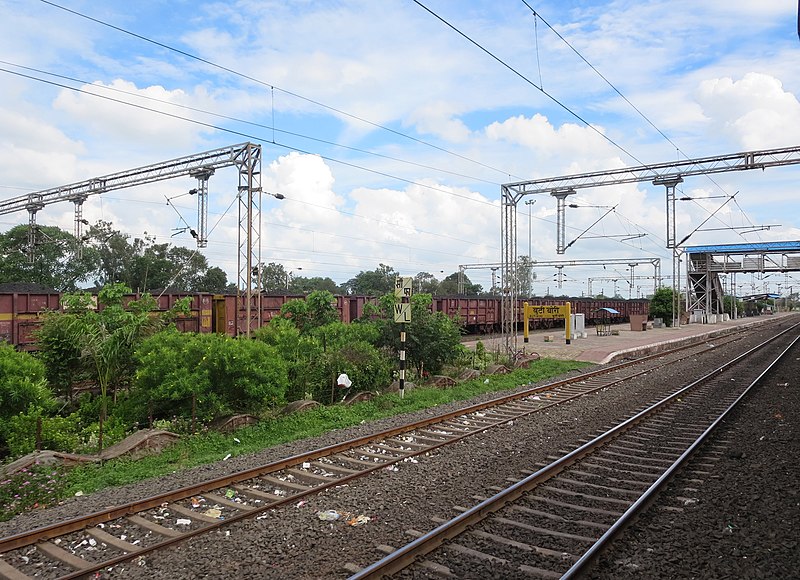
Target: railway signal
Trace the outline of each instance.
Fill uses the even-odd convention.
[[[405,324],[411,322],[411,312],[410,297],[412,293],[413,283],[413,277],[405,277],[397,276],[395,282],[395,287],[394,291],[395,297],[400,298],[400,303],[394,305],[394,319],[396,323]],[[399,389],[400,399],[404,398],[406,353],[405,350],[406,334],[405,330],[400,330],[400,348],[399,355],[400,359],[399,374]]]

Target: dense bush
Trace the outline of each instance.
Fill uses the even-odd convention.
[[[404,324],[394,323],[393,310],[397,300],[394,295],[385,295],[380,302],[380,309],[384,316],[376,322],[380,331],[379,345],[384,346],[398,352],[402,346],[399,337],[402,330],[406,332],[405,350],[409,368],[415,369],[420,376],[424,371],[431,373],[439,373],[444,365],[454,362],[460,355],[460,342],[461,334],[458,324],[443,313],[431,311],[432,296],[427,293],[411,296],[411,322]]]
[[[5,419],[27,409],[29,405],[46,406],[53,403],[52,394],[47,385],[44,364],[29,353],[16,351],[9,343],[0,342],[0,419]]]
[[[40,408],[32,408],[27,412],[19,414],[10,419],[7,430],[9,454],[13,457],[18,457],[33,452],[36,448],[36,438],[39,421],[41,426],[41,449],[72,453],[76,452],[81,443],[81,428],[78,414],[74,413],[66,417],[44,414]]]
[[[47,379],[51,389],[58,395],[71,399],[73,394],[73,387],[74,383],[91,375],[85,371],[81,355],[81,345],[75,334],[77,316],[73,313],[47,312],[44,317],[45,322],[36,333],[39,350],[39,357],[45,365]]]
[[[340,322],[335,322],[314,330],[313,334],[324,346],[323,364],[330,378],[326,386],[330,387],[332,379],[342,373],[347,373],[353,383],[352,391],[379,390],[386,388],[390,384],[392,371],[396,363],[389,357],[387,352],[376,347],[380,332],[375,324],[344,324]]]
[[[246,412],[255,413],[284,401],[288,381],[286,365],[274,348],[262,342],[243,339],[233,339],[224,335],[183,333],[172,329],[157,334],[145,340],[134,355],[138,368],[128,401],[123,407],[129,420],[144,422],[149,418],[191,417],[193,407],[198,418],[209,419],[232,413]]]
[[[38,360],[28,353],[18,352],[10,345],[6,343],[0,343],[0,455],[7,442],[10,419],[20,413],[26,412],[30,409],[52,409],[55,403],[52,394],[47,385],[44,365]]]
[[[99,424],[97,418],[101,403],[100,399],[86,394],[80,399],[77,410],[67,415],[52,414],[39,407],[32,406],[25,412],[19,413],[9,420],[6,427],[8,452],[11,457],[18,457],[33,452],[36,448],[38,430],[40,449],[72,453],[96,453],[99,440]],[[104,423],[104,438],[107,445],[119,442],[132,431],[129,423],[121,417],[115,416],[112,409],[112,414]]]
[[[649,310],[650,316],[654,318],[661,318],[666,326],[671,326],[673,318],[673,298],[674,296],[672,288],[664,287],[657,289],[650,301]]]
[[[302,330],[296,326],[296,321],[291,318],[274,318],[269,325],[258,330],[255,334],[255,338],[275,347],[282,358],[287,362],[290,385],[287,396],[291,401],[309,397],[321,402],[332,402],[336,400],[335,379],[340,373],[347,373],[353,382],[351,392],[384,389],[391,381],[392,361],[374,345],[380,332],[373,324],[344,324],[338,321],[318,327],[307,326]]]

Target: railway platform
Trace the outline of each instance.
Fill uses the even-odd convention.
[[[645,331],[633,331],[629,323],[611,325],[611,334],[603,336],[598,335],[594,327],[586,327],[587,338],[573,338],[568,346],[565,342],[564,328],[530,331],[528,343],[524,343],[522,333],[518,334],[517,347],[528,353],[536,353],[541,356],[565,360],[575,360],[603,364],[631,356],[640,356],[653,353],[676,346],[683,342],[688,342],[724,336],[745,328],[768,323],[779,317],[796,315],[797,313],[788,312],[752,317],[747,317],[710,324],[693,323],[675,328],[666,327],[649,329]],[[502,336],[497,335],[480,338],[486,349],[492,351],[503,348],[504,342]],[[477,340],[471,340],[463,343],[470,348],[474,348]],[[546,337],[552,337],[552,342],[547,340]]]

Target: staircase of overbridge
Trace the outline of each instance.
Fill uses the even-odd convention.
[[[707,314],[720,314],[724,312],[724,291],[719,276],[715,270],[720,270],[719,265],[714,263],[713,255],[708,253],[699,253],[695,254],[688,254],[688,274],[689,288],[688,307],[687,311],[691,314],[697,311],[702,311]]]

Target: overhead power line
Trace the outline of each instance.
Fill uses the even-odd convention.
[[[550,100],[583,124],[617,149],[641,165],[646,165],[630,152],[590,123],[576,112],[560,101],[555,97],[520,72],[448,21],[417,0],[412,1],[475,46],[527,83],[538,90]]]
[[[105,85],[98,85],[88,81],[3,60],[0,60],[0,64],[6,65],[48,76],[81,84],[89,87],[126,95],[145,100],[222,119],[270,130],[274,133],[279,133],[345,149],[392,161],[468,179],[493,185],[500,185],[499,183],[437,167],[398,158],[376,152],[334,142],[291,131],[279,129],[273,126],[255,122],[173,102]],[[273,135],[272,141],[265,142],[275,143]],[[93,93],[80,89],[88,94]]]
[[[530,10],[536,19],[541,21],[595,73],[643,119],[654,129],[668,142],[674,147],[678,153],[688,160],[691,157],[686,153],[643,112],[633,103],[607,78],[591,63],[563,36],[529,4],[527,0],[521,0],[524,5]],[[710,181],[721,191],[727,193],[721,185],[710,175],[704,175]],[[753,223],[738,203],[733,201],[739,208],[745,218],[752,224]],[[537,63],[539,58],[538,47],[538,37],[537,40]]]
[[[510,173],[428,142],[364,118],[285,89],[276,86],[259,79],[193,54],[126,29],[63,6],[48,0],[39,0],[43,3],[56,8],[138,39],[181,55],[185,57],[263,86],[275,90],[349,118],[437,150],[447,154],[505,175],[511,175]],[[265,142],[269,142],[268,138]]]
[[[273,141],[254,134],[239,131],[160,110],[129,102],[103,95],[86,91],[82,89],[14,71],[0,67],[0,72],[4,72],[21,77],[99,98],[176,119],[185,121],[216,130],[243,137],[247,139],[271,144],[277,147],[309,155],[315,155],[327,161],[350,167],[398,181],[406,183],[476,203],[494,206],[491,201],[484,201],[402,177],[317,153],[279,142]]]

